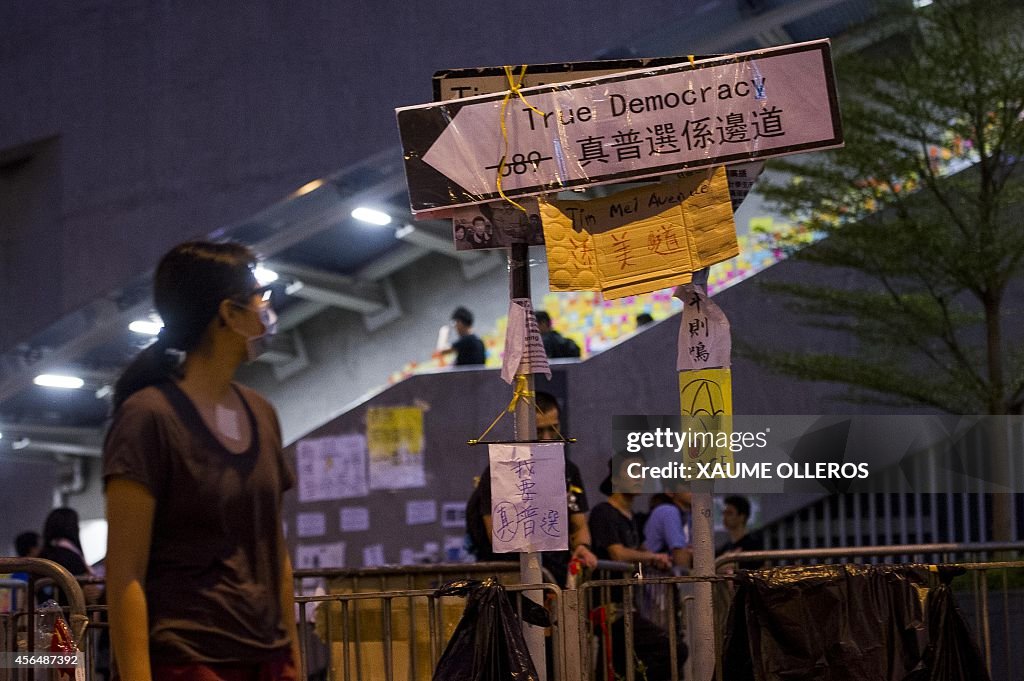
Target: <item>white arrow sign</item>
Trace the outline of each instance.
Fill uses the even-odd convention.
[[[508,197],[525,196],[753,159],[842,146],[842,135],[828,40],[764,50],[562,84],[523,89],[522,96],[509,98],[505,113],[508,150],[500,127],[504,95],[487,95],[396,110],[403,141],[413,213],[498,199],[497,180],[501,160],[502,189]]]

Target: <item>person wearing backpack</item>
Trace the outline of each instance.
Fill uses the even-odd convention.
[[[536,312],[535,316],[546,354],[550,358],[578,358],[582,355],[580,349],[576,342],[563,336],[553,329],[550,315],[545,311],[541,310]]]

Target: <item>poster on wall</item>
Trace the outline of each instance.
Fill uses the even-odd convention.
[[[309,545],[298,545],[297,550],[295,569],[345,568],[346,542],[334,542],[336,543]]]
[[[417,406],[402,407],[372,407],[367,410],[367,437],[369,457],[369,489],[404,489],[425,487],[423,410]]]
[[[466,501],[459,501],[455,502],[444,502],[441,507],[441,526],[444,528],[464,528],[466,521]]]
[[[414,500],[406,502],[406,525],[415,525],[432,524],[437,522],[437,503],[433,500]]]
[[[299,501],[304,503],[316,501],[363,497],[368,496],[367,465],[367,445],[365,436],[356,434],[342,436],[304,439],[298,442],[296,450]]]
[[[345,507],[340,509],[339,514],[339,525],[342,532],[350,532],[367,531],[370,527],[370,517],[369,508],[365,507]]]
[[[385,565],[386,563],[383,544],[373,544],[363,548],[363,567],[376,567]]]
[[[297,533],[300,538],[323,536],[326,531],[326,521],[324,513],[298,513],[296,520]]]

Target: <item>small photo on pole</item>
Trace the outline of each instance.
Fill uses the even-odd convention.
[[[542,222],[536,199],[524,199],[517,202],[522,209],[510,202],[502,201],[476,205],[452,211],[453,238],[458,251],[505,248],[515,243],[525,243],[529,245],[542,245],[544,241]]]

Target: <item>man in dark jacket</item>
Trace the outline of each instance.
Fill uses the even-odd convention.
[[[578,345],[572,340],[564,337],[552,328],[551,318],[546,311],[540,310],[535,315],[538,327],[547,356],[551,358],[580,357],[581,353]]]

